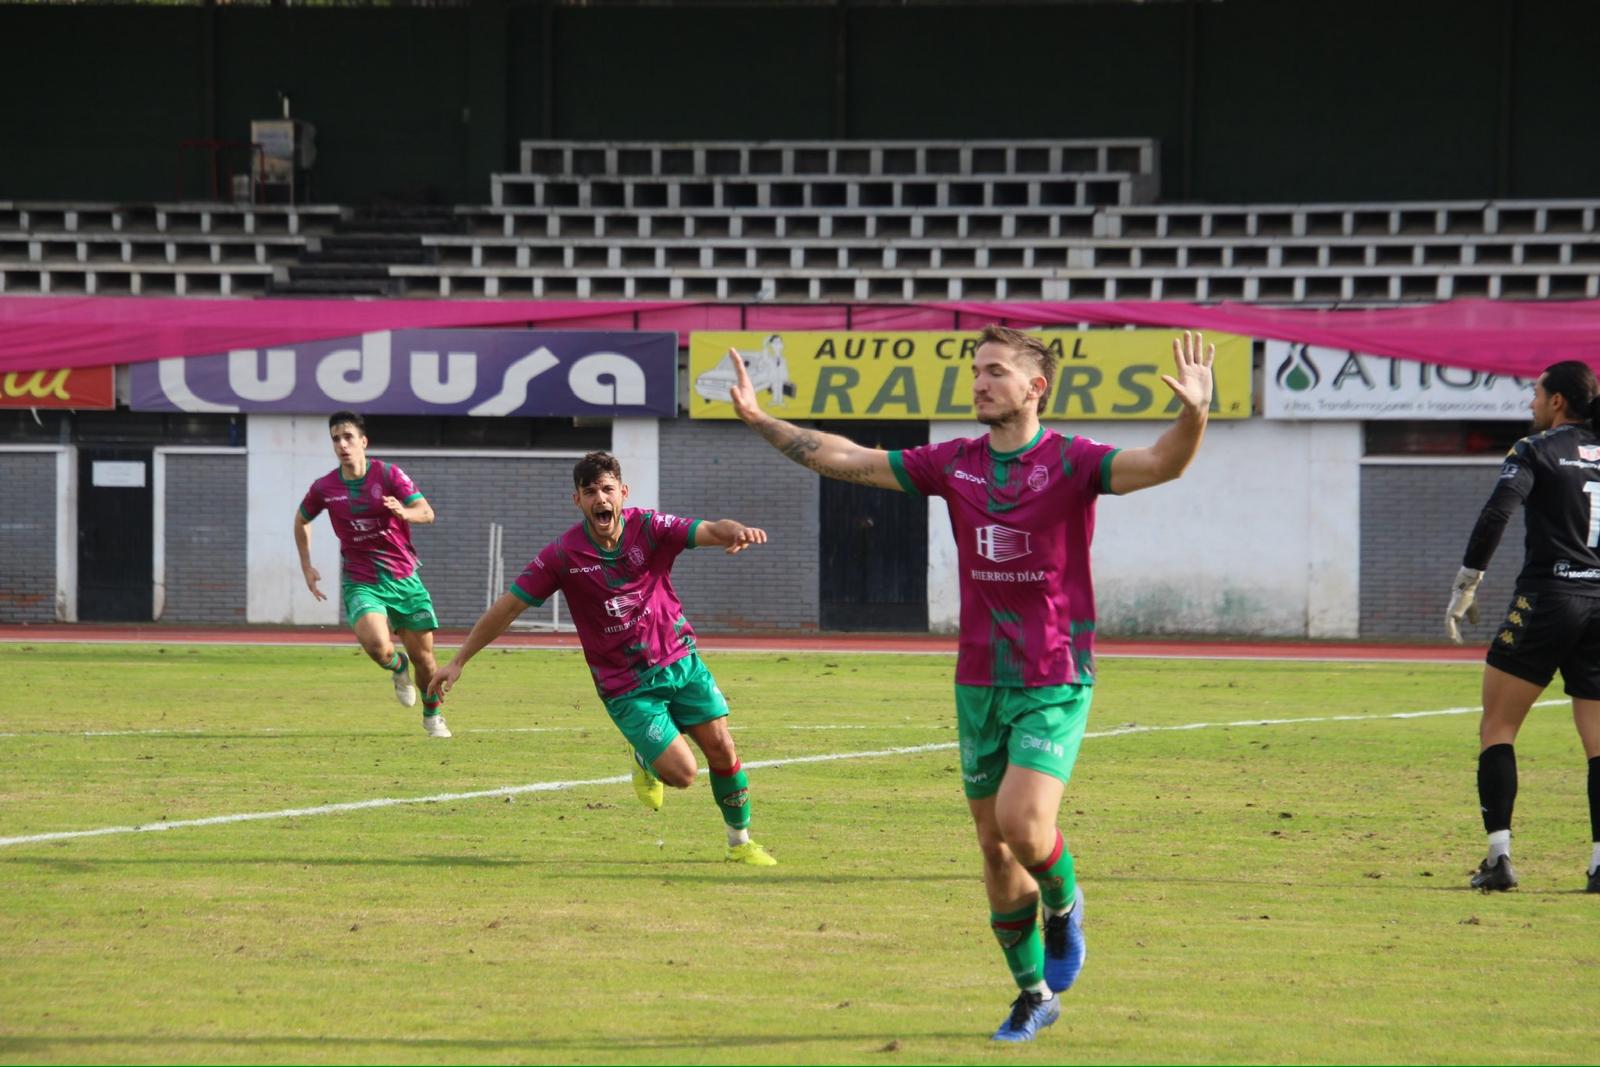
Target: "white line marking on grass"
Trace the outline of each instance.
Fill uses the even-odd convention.
[[[0,837],[0,847],[92,837],[168,831],[178,829],[300,817],[308,817],[401,806],[511,796],[532,793],[563,791],[581,787],[618,784],[631,780],[627,774],[603,778],[535,783],[491,789],[405,798],[382,798],[266,812],[246,813],[125,826]],[[1135,724],[1085,734],[1085,738],[1105,738],[1144,733],[1184,731],[1200,729],[1361,721],[1401,720],[1478,713],[1479,706],[1473,706],[1409,712],[1244,720],[1145,726]],[[957,748],[956,742],[941,742],[921,745],[744,762],[745,767],[757,769],[945,751]],[[1538,701],[1535,706],[1565,704],[1564,700]]]

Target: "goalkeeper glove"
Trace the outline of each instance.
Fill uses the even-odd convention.
[[[1476,600],[1476,592],[1485,572],[1462,566],[1459,571],[1452,588],[1452,593],[1445,619],[1446,631],[1451,640],[1458,645],[1462,643],[1460,624],[1463,618],[1474,625],[1479,621],[1480,613]]]

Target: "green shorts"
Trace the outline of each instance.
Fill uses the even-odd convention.
[[[1013,763],[1057,778],[1065,784],[1069,781],[1085,731],[1093,690],[1091,685],[1068,684],[1026,688],[955,685],[963,786],[967,797],[978,800],[996,794],[1007,766]]]
[[[680,727],[696,725],[724,717],[728,714],[728,706],[712,675],[698,655],[692,654],[648,672],[636,688],[612,698],[602,698],[609,715],[625,738],[648,763],[654,763],[680,734]]]
[[[341,586],[346,615],[352,626],[361,615],[377,612],[386,613],[391,630],[430,631],[438,629],[438,622],[429,593],[415,573],[405,578],[397,579],[381,572],[378,582],[364,583],[343,579]]]

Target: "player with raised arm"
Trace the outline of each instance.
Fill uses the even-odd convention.
[[[416,706],[419,690],[426,691],[436,669],[432,636],[438,625],[431,598],[416,573],[420,562],[411,542],[410,525],[433,523],[434,511],[407,474],[397,466],[367,458],[368,440],[361,415],[342,410],[329,417],[329,434],[340,466],[312,484],[295,515],[294,532],[303,578],[310,592],[320,601],[328,599],[320,587],[321,576],[310,560],[310,523],[325,509],[341,546],[341,592],[347,618],[366,654],[390,673],[396,697],[404,707]],[[424,697],[423,728],[430,737],[447,738],[452,736],[441,712],[442,699]],[[406,651],[394,648],[393,633],[398,633]]]
[[[1519,440],[1506,457],[1499,478],[1472,531],[1446,613],[1446,633],[1459,645],[1461,621],[1477,622],[1476,591],[1510,518],[1519,505],[1525,507],[1525,557],[1510,606],[1488,649],[1483,679],[1477,783],[1489,851],[1469,884],[1484,891],[1508,890],[1519,884],[1510,857],[1510,825],[1518,786],[1514,741],[1534,702],[1559,670],[1572,703],[1574,721],[1585,753],[1592,849],[1587,869],[1587,892],[1600,893],[1600,546],[1600,393],[1594,372],[1580,361],[1564,361],[1549,366],[1535,383],[1531,407],[1534,434]]]
[[[955,692],[963,782],[980,847],[991,925],[1020,992],[994,1039],[1027,1041],[1059,1017],[1059,997],[1076,979],[1084,961],[1083,894],[1058,824],[1061,800],[1083,738],[1092,694],[1095,614],[1089,552],[1098,495],[1124,494],[1178,478],[1196,454],[1209,416],[1214,350],[1188,332],[1174,342],[1175,375],[1162,377],[1182,407],[1174,424],[1148,448],[1120,450],[1081,436],[1064,436],[1039,424],[1055,370],[1053,353],[1034,336],[991,325],[982,331],[972,364],[974,411],[988,434],[900,451],[869,449],[840,436],[795,426],[764,413],[736,352],[731,355],[740,378],[730,397],[737,414],[785,456],[827,477],[946,499],[957,548],[961,593],[960,630]],[[1037,915],[1043,901],[1043,939]]]
[[[663,806],[664,783],[685,790],[699,774],[695,757],[682,735],[689,734],[707,758],[713,797],[726,827],[726,861],[768,867],[777,863],[750,835],[748,782],[726,722],[729,706],[697,651],[695,636],[669,578],[673,563],[684,549],[717,545],[731,555],[767,540],[765,532],[730,519],[707,522],[624,506],[628,495],[617,459],[604,451],[586,454],[575,466],[573,502],[584,519],[539,552],[509,589],[479,619],[454,658],[437,672],[430,690],[442,695],[451,689],[472,657],[503,633],[528,606],[538,606],[558,591],[564,596],[603,705],[634,753],[633,786],[641,801],[654,810]]]

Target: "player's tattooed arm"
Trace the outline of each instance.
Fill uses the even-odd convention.
[[[890,465],[887,451],[863,447],[842,436],[799,427],[770,415],[761,409],[742,359],[736,350],[730,350],[730,357],[737,374],[737,382],[730,391],[730,401],[741,420],[753,428],[787,458],[824,476],[854,483],[892,489],[901,488]]]
[[[860,484],[877,485],[887,488],[898,488],[888,464],[886,453],[857,445],[845,438],[799,427],[784,421],[770,417],[754,428],[787,458],[824,476]],[[879,479],[877,469],[880,465],[887,480]]]

